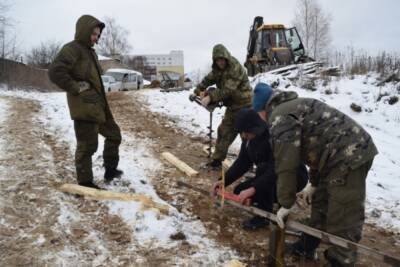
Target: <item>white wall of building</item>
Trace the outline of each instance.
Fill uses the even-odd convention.
[[[178,50],[176,51],[172,51],[168,54],[159,54],[139,55],[146,57],[147,64],[151,66],[163,67],[172,66],[183,66],[184,64],[184,56],[183,51]]]

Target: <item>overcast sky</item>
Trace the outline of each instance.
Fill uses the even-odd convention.
[[[76,20],[83,14],[90,14],[101,19],[105,16],[115,17],[118,23],[130,31],[129,40],[133,48],[132,54],[167,53],[171,50],[183,50],[185,55],[185,63],[186,71],[205,68],[210,65],[212,46],[217,43],[223,43],[241,63],[245,59],[249,28],[255,16],[263,16],[266,23],[282,23],[290,27],[296,5],[296,0],[200,0],[196,1],[184,0],[28,0],[9,0],[13,3],[12,10],[8,13],[17,22],[16,27],[21,48],[26,50],[42,41],[51,39],[67,42],[73,39]],[[367,50],[373,53],[384,50],[400,52],[400,31],[398,14],[400,9],[400,0],[320,0],[323,9],[332,15],[332,37],[334,46],[340,48],[350,45]]]

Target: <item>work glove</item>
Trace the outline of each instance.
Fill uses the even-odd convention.
[[[201,91],[199,94],[199,96],[201,99],[207,96],[208,94],[208,92],[206,91]]]
[[[276,216],[277,222],[280,228],[285,228],[285,219],[289,214],[291,210],[291,208],[289,209],[282,207],[278,210],[278,211]]]
[[[210,96],[206,96],[202,98],[201,101],[202,105],[205,107],[206,107],[210,104],[211,100]]]
[[[85,91],[90,89],[90,84],[87,82],[83,81],[79,81],[78,83],[79,89],[79,93],[81,93]]]
[[[312,201],[312,197],[316,190],[316,187],[312,186],[313,185],[309,182],[304,189],[300,192],[296,194],[297,200],[302,203],[304,203],[304,202],[308,205],[310,205]]]

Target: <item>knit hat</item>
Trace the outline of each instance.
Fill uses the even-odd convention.
[[[271,87],[268,84],[264,83],[259,83],[255,86],[253,98],[253,104],[252,102],[253,109],[257,112],[264,110],[266,104],[271,96],[273,91]]]
[[[234,124],[234,128],[236,132],[241,133],[245,132],[249,133],[253,133],[257,135],[261,134],[266,130],[267,126],[266,124],[253,109],[245,108],[246,109],[241,109],[237,114],[235,118]]]

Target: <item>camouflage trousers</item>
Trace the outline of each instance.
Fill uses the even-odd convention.
[[[351,171],[344,177],[336,177],[332,174],[336,172],[334,170],[325,176],[321,177],[316,191],[313,196],[310,225],[314,227],[354,242],[359,242],[362,236],[362,232],[365,216],[364,214],[365,210],[364,205],[366,193],[366,185],[365,183],[368,172],[372,164],[372,160]],[[336,246],[332,246],[326,250],[326,256],[330,259],[334,259],[344,266],[352,266],[357,260],[357,254],[355,250],[346,249]],[[319,245],[319,240],[311,236],[305,235],[304,243],[316,247]],[[327,179],[323,177],[331,177]]]
[[[215,151],[212,156],[213,159],[222,161],[226,158],[228,150],[230,146],[236,138],[237,134],[234,129],[234,122],[236,114],[240,110],[234,110],[227,108],[221,123],[218,127],[217,134],[217,138],[215,147]]]
[[[98,147],[98,133],[105,137],[103,156],[104,164],[105,168],[115,168],[118,166],[119,158],[119,146],[121,142],[121,135],[120,128],[113,119],[107,119],[105,123],[99,124],[94,122],[75,120],[74,123],[75,133],[77,141],[77,146],[75,154],[75,163],[78,182],[89,182],[93,180],[92,163],[92,156],[96,151]]]

